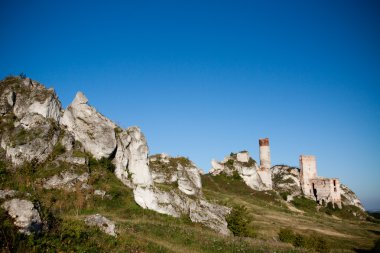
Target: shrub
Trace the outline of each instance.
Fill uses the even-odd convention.
[[[290,229],[281,229],[279,233],[279,237],[280,241],[287,243],[291,243],[292,243],[292,245],[295,240],[295,233]]]
[[[51,157],[54,158],[66,152],[66,151],[65,147],[60,143],[62,142],[58,142],[54,147],[54,148],[51,154]]]
[[[101,158],[99,161],[99,165],[103,168],[104,168],[113,173],[114,173],[115,169],[115,167],[113,163],[112,163],[110,159],[105,158]]]
[[[291,194],[288,192],[280,192],[280,196],[281,196],[283,200],[287,201],[288,194],[289,195]]]
[[[251,219],[245,206],[241,205],[237,205],[233,207],[231,212],[226,219],[227,223],[228,223],[228,227],[235,236],[249,237],[253,237],[254,233],[248,229],[248,224],[250,223]]]
[[[7,174],[6,167],[5,163],[4,162],[0,160],[0,183],[4,182]]]
[[[313,211],[313,213],[316,209],[316,205],[317,205],[315,201],[308,199],[304,197],[298,197],[293,199],[292,204],[296,207],[305,211]]]
[[[235,180],[241,180],[242,179],[238,172],[237,171],[233,171],[232,179],[233,178]]]

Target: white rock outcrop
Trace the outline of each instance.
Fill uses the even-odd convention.
[[[14,190],[0,190],[0,199],[5,199],[10,198],[15,196],[18,192]]]
[[[14,224],[19,228],[19,232],[26,234],[30,234],[33,232],[37,232],[41,231],[42,227],[42,222],[39,214],[37,210],[31,201],[19,199],[13,199],[3,203],[1,207],[7,211],[10,216],[14,219]]]
[[[22,118],[24,115],[36,113],[42,115],[43,117],[52,119],[57,122],[59,121],[60,117],[61,108],[61,104],[54,90],[55,89],[47,89],[42,85],[37,82],[27,78],[22,80],[23,86],[20,87],[14,90],[16,96],[15,101],[13,108],[13,112],[17,118]]]
[[[102,157],[109,158],[115,152],[117,143],[116,141],[115,128],[117,127],[113,122],[102,115],[92,107],[88,105],[88,100],[82,92],[78,92],[75,98],[65,111],[60,121],[60,124],[66,127],[68,132],[72,133],[75,139],[81,142],[85,150],[93,155],[97,159],[104,158]]]
[[[43,188],[48,189],[63,189],[68,191],[72,191],[75,190],[76,185],[79,184],[82,189],[86,189],[90,187],[87,183],[89,178],[89,174],[86,172],[80,175],[77,174],[69,171],[65,171],[48,179],[43,183]]]
[[[137,127],[131,127],[126,130],[120,131],[117,136],[118,142],[118,146],[114,160],[115,164],[115,175],[126,185],[133,189],[135,202],[141,207],[176,217],[183,215],[189,215],[192,222],[200,222],[223,234],[230,234],[225,217],[229,213],[229,209],[221,206],[209,203],[200,196],[201,190],[200,171],[191,162],[186,164],[187,166],[175,163],[173,174],[176,174],[175,180],[177,181],[179,187],[168,188],[172,190],[161,190],[154,182],[151,168],[149,167],[148,152],[149,152],[145,137]],[[157,157],[155,164],[162,161],[163,163],[170,162],[159,168],[167,172],[171,159],[167,156],[162,156],[162,159]],[[189,197],[189,195],[197,195],[195,199]],[[165,174],[165,180],[160,183],[167,183]],[[156,174],[160,173],[155,169]]]
[[[272,178],[274,191],[275,190],[279,192],[284,192],[288,193],[288,197],[289,201],[293,199],[293,197],[301,195],[302,191],[301,192],[300,177],[300,172],[299,168],[287,166],[285,165],[276,165],[272,167]]]
[[[272,190],[272,184],[266,184],[267,181],[266,178],[262,178],[261,171],[259,167],[256,162],[248,155],[250,154],[246,151],[245,151],[234,154],[233,153],[229,156],[225,157],[223,161],[219,162],[213,159],[211,162],[212,168],[209,173],[214,176],[219,174],[224,173],[229,176],[233,175],[236,171],[239,175],[250,188],[261,191],[264,190]]]
[[[107,234],[112,236],[117,237],[116,227],[114,222],[113,222],[107,218],[99,214],[93,214],[95,215],[91,215],[85,218],[85,223],[89,226],[95,226]]]
[[[160,154],[149,157],[149,164],[153,178],[155,183],[168,184],[178,184],[178,189],[187,195],[196,195],[201,193],[202,184],[201,183],[201,175],[202,171],[192,162],[188,159],[184,157],[171,157],[166,154]]]
[[[47,120],[42,116],[38,114],[26,114],[20,121],[15,129],[11,133],[2,136],[1,142],[1,146],[6,152],[6,156],[11,160],[14,165],[18,166],[26,162],[30,162],[34,160],[37,162],[41,162],[46,160],[54,149],[54,147],[58,140],[59,134],[59,129],[57,129],[56,123]]]
[[[345,185],[344,184],[340,184],[341,192],[341,199],[343,204],[346,205],[351,205],[355,206],[359,208],[363,211],[365,211],[365,210],[359,199],[355,193]]]

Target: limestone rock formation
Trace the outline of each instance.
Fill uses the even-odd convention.
[[[5,199],[10,198],[15,196],[18,192],[14,190],[0,190],[0,199]]]
[[[76,184],[80,184],[81,188],[86,189],[90,188],[90,187],[87,183],[89,176],[90,175],[86,172],[80,175],[77,174],[69,171],[64,171],[58,175],[54,175],[54,176],[46,180],[43,184],[43,188],[48,189],[63,189],[69,191],[75,190]]]
[[[95,215],[91,215],[85,218],[85,223],[90,226],[96,226],[101,230],[107,234],[112,236],[117,237],[116,228],[115,223],[103,216],[99,214],[93,214]]]
[[[365,210],[359,199],[354,192],[345,185],[344,184],[340,184],[341,194],[342,203],[345,205],[352,205],[357,207],[364,211]]]
[[[4,202],[1,207],[7,211],[10,216],[14,219],[14,224],[19,228],[19,232],[26,234],[30,234],[33,232],[37,232],[41,231],[42,227],[42,222],[39,214],[37,210],[31,201],[19,199],[16,198],[8,201]]]
[[[189,159],[182,157],[171,157],[166,154],[160,154],[149,157],[149,165],[151,169],[154,182],[157,183],[174,184],[178,184],[178,189],[187,195],[196,195],[200,193],[202,185],[201,182],[201,178],[200,174],[203,172],[198,168]]]
[[[65,111],[60,121],[60,124],[66,127],[69,132],[73,134],[75,140],[80,141],[86,151],[91,153],[96,159],[111,157],[115,152],[117,143],[116,142],[115,128],[117,127],[113,122],[102,115],[98,112],[93,107],[88,105],[88,100],[82,92],[78,92],[75,98]]]
[[[249,187],[255,190],[272,190],[272,183],[266,183],[266,180],[260,174],[260,169],[255,160],[252,159],[247,151],[243,151],[236,154],[231,152],[230,156],[225,157],[223,161],[219,162],[215,160],[211,161],[212,168],[210,171],[210,175],[217,175],[223,173],[231,177],[236,171],[240,176]]]
[[[12,131],[7,134],[4,134],[1,139],[1,146],[6,152],[6,156],[16,165],[22,165],[25,161],[30,162],[34,160],[36,162],[42,162],[49,156],[58,140],[59,133],[59,129],[55,121],[47,120],[39,114],[26,114],[20,121],[15,123],[16,127]]]
[[[33,160],[37,162],[44,161],[52,151],[58,139],[59,132],[59,128],[57,124],[60,117],[61,104],[53,89],[47,89],[42,85],[27,78],[23,79],[19,77],[9,77],[0,82],[0,110],[2,126],[0,134],[1,142],[1,146],[6,152],[6,156],[16,165],[20,165],[25,161],[30,162]]]
[[[288,198],[287,200],[289,201],[293,199],[293,197],[301,195],[300,176],[300,172],[298,168],[284,165],[276,165],[272,167],[272,173],[273,189],[279,192],[282,192],[287,194]]]
[[[52,119],[57,122],[60,118],[61,104],[54,90],[52,89],[47,89],[39,83],[28,78],[13,77],[9,77],[2,81],[1,86],[0,107],[0,114],[4,114],[12,112],[17,118],[21,118],[28,114],[36,113],[42,115],[43,117]]]

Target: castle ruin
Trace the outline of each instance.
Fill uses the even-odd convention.
[[[257,171],[264,184],[268,186],[269,189],[272,189],[272,184],[271,167],[270,150],[269,141],[268,137],[263,139],[259,139],[259,144],[260,162],[260,166],[258,171]]]
[[[318,204],[325,205],[329,202],[331,202],[335,208],[335,204],[341,209],[341,200],[340,183],[337,178],[326,178],[317,176],[316,160],[315,156],[305,155],[301,155],[299,160],[300,164],[300,182],[302,191],[306,197],[310,198],[315,200]]]

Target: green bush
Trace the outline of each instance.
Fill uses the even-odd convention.
[[[52,150],[51,156],[53,159],[58,156],[66,152],[66,151],[65,147],[60,143],[62,142],[58,142],[54,147],[53,152]]]
[[[281,196],[283,200],[287,201],[288,194],[289,195],[291,194],[288,192],[280,192],[280,196]]]
[[[292,243],[292,245],[295,240],[295,236],[296,236],[294,232],[290,229],[281,229],[279,233],[279,237],[280,241],[287,243]]]
[[[228,228],[235,236],[248,237],[254,237],[254,235],[253,231],[248,228],[249,222],[250,224],[251,219],[247,210],[245,206],[241,205],[237,205],[232,208],[231,213],[227,216],[226,220],[228,224]]]
[[[233,171],[232,179],[233,178],[235,180],[241,180],[242,179],[238,172],[237,171]]]
[[[291,203],[296,207],[305,211],[310,211],[315,212],[316,210],[317,203],[314,201],[309,199],[302,196],[303,197],[298,197],[293,199]]]
[[[7,173],[6,168],[6,166],[4,162],[0,160],[0,183],[4,182],[6,178]]]

